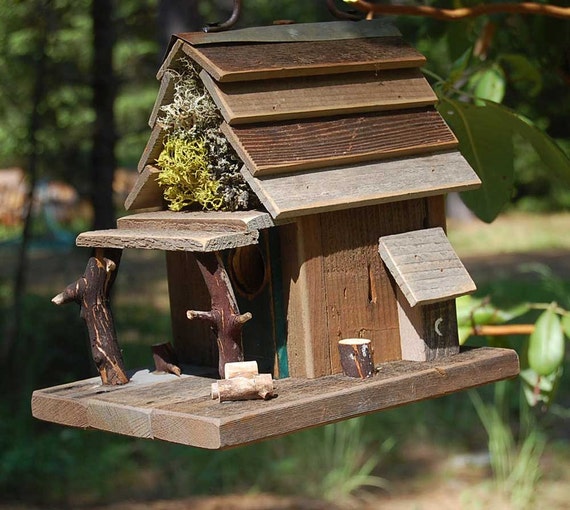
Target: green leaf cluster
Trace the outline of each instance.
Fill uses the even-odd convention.
[[[397,23],[404,33],[427,57],[426,73],[431,76],[440,100],[439,110],[458,137],[461,151],[483,181],[482,189],[461,194],[465,203],[482,220],[490,222],[502,211],[508,208],[554,210],[570,207],[570,162],[568,155],[570,136],[570,90],[567,85],[569,73],[564,54],[570,39],[570,26],[565,22],[534,16],[497,15],[446,23],[435,20],[400,19]]]

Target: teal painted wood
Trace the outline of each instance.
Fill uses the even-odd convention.
[[[283,295],[283,286],[281,258],[280,240],[277,229],[269,229],[268,234],[269,249],[271,265],[271,284],[273,300],[274,330],[274,335],[276,343],[276,349],[279,378],[285,378],[289,377],[289,370],[287,348],[287,336],[285,306]]]

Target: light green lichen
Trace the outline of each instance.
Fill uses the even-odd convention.
[[[219,129],[222,118],[215,104],[199,78],[197,70],[190,61],[183,61],[184,67],[183,71],[175,74],[174,96],[171,103],[161,107],[158,122],[166,132],[165,145],[156,163],[160,170],[158,181],[164,187],[164,197],[171,210],[179,210],[197,205],[205,209],[239,210],[257,206],[256,196],[252,194],[239,171],[242,163],[232,147]]]
[[[223,201],[218,192],[220,184],[211,174],[208,170],[207,152],[204,141],[200,139],[192,140],[172,137],[167,140],[161,153],[157,160],[157,164],[161,170],[158,176],[158,183],[164,187],[164,197],[169,203],[169,208],[174,211],[179,211],[194,204],[198,204],[206,210],[218,210],[222,205]]]

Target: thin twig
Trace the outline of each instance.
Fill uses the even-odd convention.
[[[532,334],[535,328],[535,324],[507,324],[505,325],[477,325],[473,326],[473,334],[479,336],[496,336],[519,335],[528,335]]]

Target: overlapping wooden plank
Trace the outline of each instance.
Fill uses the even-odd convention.
[[[183,49],[186,44],[185,42],[179,39],[174,39],[168,50],[165,58],[156,76],[158,80],[162,79],[167,70],[181,71],[183,67],[183,59],[187,56]]]
[[[165,250],[170,251],[194,251],[205,252],[218,251],[257,243],[259,235],[258,231],[250,232],[213,232],[139,229],[135,230],[121,229],[91,231],[82,233],[76,239],[77,246],[115,248],[123,249],[128,248]]]
[[[458,145],[456,138],[438,113],[433,108],[385,113],[375,113],[299,121],[287,121],[264,124],[230,126],[226,123],[222,124],[221,129],[253,175],[265,175],[328,167],[432,152],[454,148]]]
[[[126,198],[124,206],[126,210],[137,209],[144,209],[164,206],[163,192],[157,180],[160,170],[148,164],[138,176],[136,182]]]
[[[448,241],[442,228],[432,228],[381,237],[379,244],[379,253],[411,306],[424,305],[454,298],[475,291],[476,286]]]
[[[204,69],[217,81],[223,82],[232,81],[246,81],[263,79],[308,76],[389,69],[398,69],[423,66],[426,58],[399,37],[380,37],[376,38],[352,39],[349,44],[344,40],[301,42],[238,44],[224,44],[195,47],[185,43],[181,49]]]
[[[144,171],[145,168],[149,165],[154,165],[163,148],[166,133],[159,125],[155,125],[148,140],[137,166],[139,173]]]
[[[212,400],[206,392],[212,379],[191,378],[198,388],[194,391],[188,387],[189,379],[175,380],[152,387],[152,396],[145,400],[141,398],[145,393],[129,387],[130,383],[106,395],[86,397],[85,406],[101,409],[107,404],[115,409],[124,405],[150,416],[150,437],[205,448],[225,448],[253,442],[324,424],[439,396],[516,376],[519,371],[518,357],[515,351],[507,349],[480,348],[466,350],[454,356],[431,362],[416,362],[402,361],[380,364],[376,375],[363,381],[337,375],[314,379],[287,379],[276,381],[278,397],[268,401],[233,402],[222,405]],[[43,406],[48,390],[34,391],[32,411],[38,418],[37,409]],[[48,407],[44,406],[45,413],[40,418],[52,422],[59,414],[56,408],[51,407],[53,414],[47,412]],[[121,433],[130,433],[129,427],[124,423],[117,425]],[[130,401],[129,396],[134,390],[139,395]],[[113,419],[105,427],[113,428]],[[134,426],[132,432],[141,432]],[[80,424],[68,423],[75,426],[84,426]]]
[[[216,83],[205,71],[201,71],[200,76],[226,121],[231,125],[258,122],[286,120],[390,110],[422,107],[435,104],[437,97],[419,69],[402,69],[404,70],[374,71],[327,76],[307,77],[247,82]]]
[[[246,168],[242,169],[242,174],[274,219],[281,220],[315,213],[442,194],[451,191],[463,191],[480,187],[480,180],[468,164],[458,152],[451,152],[418,157],[385,161],[376,163],[286,175],[274,175],[254,177]]]
[[[166,71],[162,77],[159,89],[148,123],[151,128],[153,128],[160,113],[160,108],[164,105],[172,103],[174,95],[175,73],[171,71]]]
[[[273,222],[270,215],[263,211],[252,210],[231,212],[217,211],[186,211],[182,212],[162,211],[140,213],[122,217],[117,220],[117,229],[145,230],[166,230],[212,232],[253,232],[273,226]]]
[[[175,37],[194,45],[229,43],[289,42],[340,40],[346,40],[371,37],[392,36],[401,36],[399,30],[389,21],[383,18],[378,18],[373,20],[362,20],[358,22],[348,21],[338,21],[315,23],[299,23],[287,25],[279,25],[263,26],[218,32],[194,32],[177,34]]]

